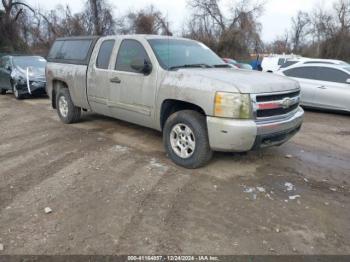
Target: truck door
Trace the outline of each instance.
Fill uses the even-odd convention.
[[[144,46],[146,44],[134,39],[124,39],[120,45],[116,59],[114,70],[109,80],[110,82],[110,94],[108,103],[112,116],[126,121],[135,123],[150,127],[154,127],[154,111],[156,92],[157,68],[155,67],[157,64],[154,56],[150,57],[147,52]],[[141,73],[131,67],[132,61],[143,61],[154,66],[153,70],[147,74]]]
[[[109,115],[110,113],[108,105],[109,97],[110,80],[113,70],[110,66],[111,57],[115,46],[115,39],[107,39],[100,43],[99,48],[98,47],[98,43],[95,50],[92,55],[88,71],[87,86],[88,98],[92,111],[105,115]]]

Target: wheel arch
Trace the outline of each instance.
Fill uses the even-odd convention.
[[[60,88],[67,88],[68,90],[68,86],[66,82],[58,79],[53,79],[52,82],[52,91],[51,100],[52,106],[55,110],[57,108],[56,101],[56,97]]]
[[[160,124],[161,130],[163,130],[165,123],[169,117],[171,115],[176,112],[184,110],[192,110],[197,112],[205,116],[206,116],[206,114],[202,107],[192,103],[180,100],[172,99],[167,99],[162,102],[160,113]]]

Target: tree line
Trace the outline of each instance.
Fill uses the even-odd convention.
[[[264,43],[261,38],[262,26],[259,20],[264,11],[267,1],[253,0],[242,0],[230,1],[224,8],[220,0],[187,0],[187,5],[192,15],[185,22],[180,35],[203,42],[223,57],[232,57],[238,59],[248,59],[250,54],[277,53],[294,53],[306,56],[350,60],[350,0],[337,0],[331,9],[327,10],[321,6],[317,6],[310,12],[299,11],[291,21],[290,27],[283,36],[279,36],[270,43]],[[39,8],[34,8],[24,1],[16,0],[1,0],[3,8],[0,7],[0,52],[13,52],[46,54],[52,43],[57,37],[72,36],[127,34],[150,34],[173,35],[173,29],[166,15],[151,5],[135,11],[131,11],[119,17],[115,17],[114,8],[107,0],[86,0],[82,11],[74,14],[68,6],[59,6],[52,10],[43,10]]]
[[[268,46],[267,50],[277,53],[282,53],[280,52],[300,54],[304,56],[337,59],[350,61],[350,0],[337,0],[333,5],[331,9],[326,9],[320,5],[316,6],[312,11],[308,13],[300,10],[297,15],[291,20],[291,27],[289,31],[286,31],[285,35],[279,37],[272,43]]]

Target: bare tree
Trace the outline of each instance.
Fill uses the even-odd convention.
[[[155,34],[168,35],[172,35],[169,27],[169,23],[166,17],[158,10],[152,5],[150,6],[135,12],[129,12],[124,19],[123,27],[122,32],[124,33],[147,34]]]
[[[340,0],[334,4],[334,8],[336,12],[336,16],[339,24],[340,24],[340,31],[341,31],[345,32],[350,30],[350,0]]]
[[[350,0],[338,0],[334,5],[334,10],[335,14],[333,20],[333,27],[330,35],[328,35],[326,39],[321,43],[321,55],[325,57],[336,58],[344,60],[350,60],[350,48],[349,44],[350,40]]]
[[[250,0],[241,0],[237,2],[231,2],[230,10],[229,14],[225,16],[224,13],[220,7],[220,0],[188,0],[188,4],[193,10],[193,14],[192,18],[187,25],[187,32],[185,36],[197,39],[204,42],[223,56],[227,56],[238,57],[247,56],[250,51],[257,52],[261,49],[262,43],[260,38],[261,26],[257,21],[263,10],[264,2],[254,2]]]
[[[85,23],[88,29],[89,34],[100,35],[107,35],[114,34],[116,29],[116,22],[114,19],[112,12],[111,13],[112,8],[106,0],[87,0],[85,7],[84,14]]]
[[[309,26],[310,28],[311,23],[309,15],[305,12],[299,11],[296,17],[292,19],[292,27],[291,31],[292,37],[293,52],[297,53],[300,52],[300,47],[305,37],[310,31]]]
[[[285,54],[291,53],[291,48],[289,38],[290,40],[289,35],[287,31],[285,34],[276,38],[269,47],[268,50],[271,53],[280,54],[287,53]]]
[[[4,49],[10,51],[16,51],[26,49],[26,44],[20,36],[19,31],[18,21],[25,11],[26,10],[34,11],[29,5],[22,1],[2,0],[2,4],[4,9],[1,13],[0,18],[0,36],[1,34],[0,42],[0,46]]]

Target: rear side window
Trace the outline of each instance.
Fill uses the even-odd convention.
[[[67,41],[64,41],[64,42],[58,56],[59,60],[60,58],[68,60],[85,60],[89,51],[91,43],[91,41],[89,40],[71,40]]]
[[[298,78],[312,79],[316,79],[315,76],[315,69],[314,71],[312,67],[297,67],[299,68],[295,68],[284,71],[284,74],[287,76]]]
[[[284,74],[291,77],[309,79],[321,81],[335,82],[340,83],[346,83],[346,81],[350,76],[344,72],[343,71],[332,68],[322,67],[298,67],[300,68],[295,68],[288,70],[285,71]]]
[[[59,40],[54,43],[52,47],[48,56],[49,59],[67,60],[74,61],[82,61],[86,60],[91,47],[92,41],[91,39],[73,39],[71,40]]]
[[[57,59],[58,55],[58,54],[60,51],[64,42],[65,41],[55,41],[48,55],[48,58],[51,59]]]
[[[285,63],[285,59],[283,58],[282,58],[278,60],[278,65],[280,65],[280,66],[284,64]]]
[[[118,71],[122,71],[140,73],[135,70],[131,68],[131,62],[136,59],[140,59],[145,61],[149,61],[150,60],[145,49],[144,48],[141,43],[135,40],[123,40],[119,49],[119,50],[116,63],[115,68]]]
[[[332,68],[320,68],[317,77],[319,80],[333,82],[342,83],[346,83],[346,81],[349,77],[349,75],[344,72],[343,71]]]
[[[108,69],[110,59],[114,45],[115,41],[113,40],[107,40],[103,42],[100,48],[96,63],[96,67],[102,69]]]
[[[297,63],[297,61],[288,61],[284,63],[281,67],[282,68],[286,68]]]

